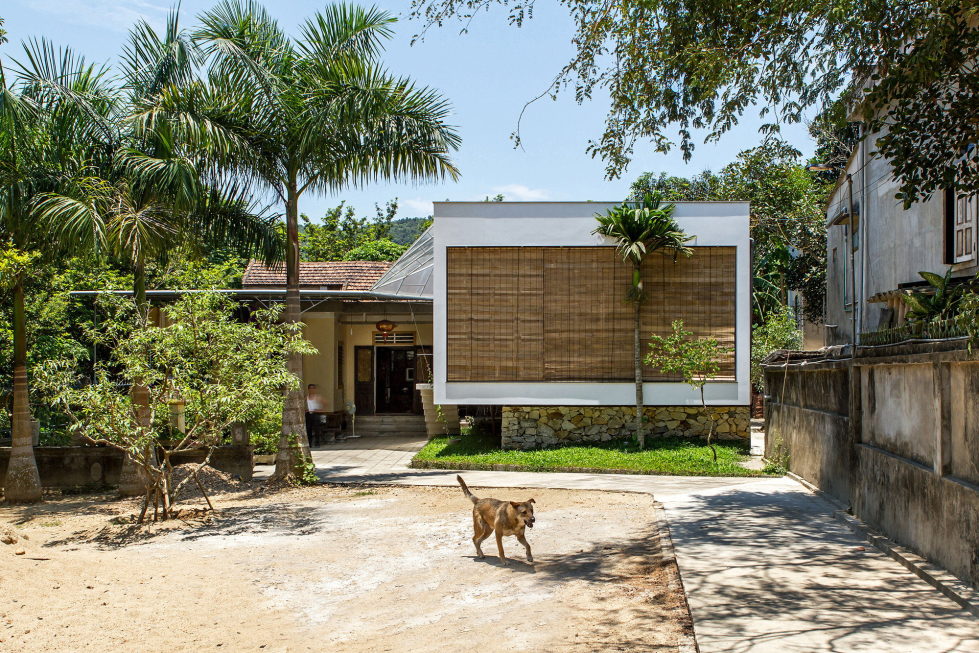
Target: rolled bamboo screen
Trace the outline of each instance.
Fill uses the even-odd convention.
[[[447,252],[447,380],[453,382],[629,381],[633,379],[633,306],[624,300],[631,281],[631,266],[623,262],[612,247],[448,247]],[[673,320],[681,319],[695,337],[712,336],[730,350],[722,362],[719,379],[735,379],[735,273],[736,247],[694,247],[694,256],[673,261],[672,257],[656,253],[648,256],[642,269],[646,298],[642,308],[642,355],[647,353],[650,334],[669,334]],[[674,381],[655,369],[644,368],[645,381]]]

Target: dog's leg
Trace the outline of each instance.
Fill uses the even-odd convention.
[[[481,544],[489,535],[492,531],[492,528],[488,526],[479,514],[474,511],[473,517],[474,529],[474,535],[472,539],[476,549],[478,558],[485,558],[485,556],[481,549]]]
[[[519,533],[517,536],[518,541],[525,547],[526,553],[526,557],[529,563],[534,561],[532,554],[531,548],[525,537],[524,533]]]
[[[499,558],[501,563],[505,566],[508,565],[508,561],[505,555],[503,545],[503,536],[498,529],[496,532],[496,539],[498,547]]]

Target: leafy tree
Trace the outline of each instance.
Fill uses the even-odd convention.
[[[752,333],[750,377],[752,385],[760,394],[765,392],[764,372],[760,363],[773,352],[780,350],[796,350],[801,349],[803,342],[803,336],[789,307],[783,306],[777,311],[769,315],[765,322],[754,325]]]
[[[456,131],[446,123],[450,106],[437,93],[386,73],[379,65],[380,55],[395,19],[386,12],[349,5],[330,5],[301,24],[299,39],[289,37],[261,5],[249,0],[225,0],[199,16],[201,27],[193,34],[207,60],[207,81],[164,95],[157,116],[171,121],[182,136],[192,138],[228,176],[249,180],[256,188],[274,194],[283,206],[286,219],[286,321],[300,321],[299,278],[300,243],[298,203],[305,192],[322,193],[378,179],[415,179],[456,178],[458,174],[448,155],[460,145]],[[303,390],[293,387],[286,395],[276,477],[281,478],[296,474],[309,457],[304,424]],[[302,357],[293,355],[289,367],[295,376],[302,377]]]
[[[646,364],[660,369],[663,373],[680,375],[685,383],[699,391],[704,412],[708,414],[704,389],[707,383],[718,376],[722,357],[731,350],[720,346],[717,340],[711,337],[692,339],[692,332],[684,330],[682,320],[677,320],[672,323],[673,333],[665,337],[652,334],[649,345],[650,351],[645,360]],[[706,445],[711,449],[714,463],[717,463],[717,453],[712,441],[716,421],[711,416]]]
[[[675,202],[682,201],[714,201],[722,198],[725,194],[723,188],[724,178],[707,170],[690,178],[672,176],[662,172],[657,174],[650,172],[643,173],[630,187],[630,199],[636,200],[651,194],[660,194],[665,201]]]
[[[913,200],[954,184],[962,191],[979,192],[979,148],[973,148],[979,86],[979,32],[974,26],[979,7],[956,0],[893,0],[802,2],[795,0],[709,0],[697,2],[648,1],[612,3],[593,0],[569,0],[563,3],[576,24],[573,55],[555,76],[549,92],[553,95],[570,86],[581,103],[606,91],[610,104],[603,134],[588,144],[590,154],[604,158],[608,177],[618,177],[628,164],[639,141],[649,139],[655,151],[666,151],[677,145],[688,158],[700,134],[712,142],[734,127],[748,110],[768,120],[762,129],[765,134],[777,133],[781,124],[801,123],[810,107],[825,108],[843,89],[854,87],[854,106],[872,126],[893,125],[879,144],[880,152],[894,165],[904,199]],[[425,29],[457,18],[467,24],[479,11],[497,3],[506,9],[510,23],[519,27],[533,16],[536,0],[412,0],[412,16],[424,21]]]
[[[413,217],[411,218],[403,218],[393,221],[391,227],[389,234],[389,238],[396,243],[409,246],[415,242],[430,224],[431,218]]]
[[[821,321],[825,294],[825,228],[823,206],[826,188],[802,163],[799,152],[786,143],[772,141],[761,146],[743,151],[717,174],[706,171],[689,179],[645,172],[632,184],[631,197],[637,197],[649,190],[663,190],[671,201],[749,201],[751,214],[750,227],[754,243],[752,304],[755,321],[764,321],[786,303],[788,290],[799,290],[804,297],[806,315],[812,322]]]
[[[301,215],[302,225],[299,236],[300,242],[301,259],[309,261],[326,261],[353,260],[347,254],[353,250],[375,241],[388,239],[394,224],[393,220],[398,208],[397,200],[386,202],[385,208],[375,205],[376,215],[375,219],[357,218],[353,207],[345,206],[345,202],[327,211],[321,223],[313,223],[306,215]]]
[[[300,324],[279,322],[279,309],[256,311],[246,323],[235,319],[237,306],[232,300],[214,293],[190,294],[163,308],[167,326],[150,325],[137,301],[116,298],[106,304],[109,315],[91,335],[112,354],[96,366],[95,380],[88,382],[69,364],[50,362],[39,377],[71,419],[73,431],[89,443],[114,447],[132,457],[150,480],[138,521],[142,522],[152,504],[154,517],[171,518],[182,486],[196,476],[234,423],[247,423],[261,417],[269,397],[285,386],[299,386],[302,382],[288,370],[288,356],[316,353],[302,337]],[[205,459],[182,481],[174,484],[172,458],[175,453],[198,448],[207,449]],[[186,429],[180,432],[169,424],[170,407],[176,402],[185,403]],[[135,400],[126,387],[141,386],[149,390],[146,407]],[[151,419],[145,420],[141,414],[148,407]],[[161,450],[162,458],[146,453]]]
[[[823,208],[825,189],[803,165],[798,151],[785,143],[774,141],[759,147],[744,151],[721,172],[724,178],[724,192],[728,197],[750,201],[751,233],[754,244],[753,270],[754,278],[754,311],[759,320],[764,320],[786,303],[788,289],[801,290],[809,320],[821,322],[825,295],[825,216]]]
[[[663,204],[657,196],[646,196],[641,202],[625,203],[595,217],[599,224],[592,232],[616,241],[618,251],[624,262],[631,264],[633,269],[631,284],[625,299],[634,304],[634,359],[636,410],[636,437],[641,449],[645,444],[643,394],[643,374],[641,348],[641,305],[645,298],[641,267],[647,255],[657,252],[672,256],[675,262],[679,255],[690,256],[694,251],[685,244],[692,239],[684,233],[672,216],[674,204]]]
[[[388,239],[382,239],[380,240],[370,241],[351,250],[344,256],[345,260],[384,261],[395,261],[407,250],[407,246],[398,244]]]

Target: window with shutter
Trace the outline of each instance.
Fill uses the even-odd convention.
[[[953,262],[957,264],[975,260],[976,250],[976,235],[977,213],[979,209],[979,198],[973,194],[969,196],[960,196],[956,198],[954,217],[954,257]]]

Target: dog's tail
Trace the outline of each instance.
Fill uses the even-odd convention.
[[[473,504],[477,504],[478,498],[472,494],[461,475],[457,475],[457,480],[461,487],[465,496],[471,500]]]

